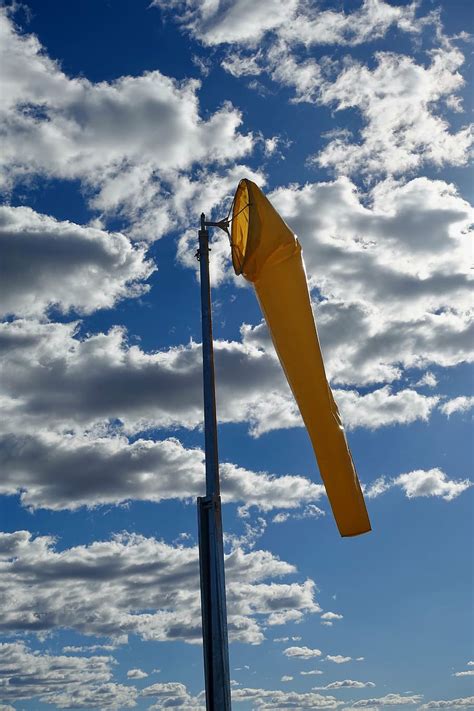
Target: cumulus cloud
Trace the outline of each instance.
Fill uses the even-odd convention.
[[[201,355],[198,343],[149,354],[127,343],[123,329],[80,339],[75,334],[76,324],[44,323],[18,320],[0,325],[0,349],[3,353],[2,404],[6,416],[0,429],[0,455],[4,476],[0,489],[5,494],[20,493],[23,505],[33,508],[67,509],[133,500],[187,499],[203,492],[203,453],[197,449],[185,449],[176,439],[152,440],[140,438],[131,443],[124,435],[152,427],[196,427],[202,424]],[[274,354],[247,342],[215,342],[218,393],[218,414],[221,422],[248,422],[254,436],[276,428],[303,425]],[[306,507],[294,516],[301,518],[320,516],[322,511],[312,503],[321,497],[325,489],[302,476],[273,476],[264,472],[253,472],[229,463],[222,463],[223,499],[264,510]],[[427,418],[437,400],[406,389],[393,394],[386,386],[362,396],[351,390],[335,391],[348,427],[375,427]],[[282,510],[275,516],[278,523],[287,517]]]
[[[371,191],[371,202],[364,204],[354,184],[344,177],[329,183],[317,183],[278,189],[269,196],[281,214],[296,233],[302,245],[309,281],[314,293],[314,309],[327,369],[333,382],[348,385],[365,385],[397,381],[408,368],[424,368],[432,364],[447,367],[472,360],[473,327],[470,314],[470,291],[469,225],[474,216],[471,206],[447,183],[419,178],[404,184],[384,181]],[[264,324],[254,326],[244,325],[242,332],[243,341],[264,350],[271,350],[271,342]]]
[[[425,396],[413,390],[405,389],[394,393],[388,385],[363,395],[354,390],[336,390],[335,395],[343,414],[344,422],[349,430],[358,427],[364,427],[370,429],[376,429],[384,425],[401,424],[409,424],[417,420],[427,420],[439,400],[437,396],[431,397]]]
[[[453,675],[453,676],[458,677],[463,677],[474,676],[474,670],[464,670],[466,671],[455,672]]]
[[[435,375],[428,370],[418,381],[416,384],[417,387],[434,387],[439,383]]]
[[[470,411],[474,406],[474,396],[460,396],[455,398],[450,399],[443,403],[440,407],[441,412],[449,417],[455,413],[462,413]]]
[[[326,655],[325,659],[334,663],[339,664],[348,663],[346,662],[352,661],[352,657],[348,656],[344,656],[339,654],[337,655]]]
[[[242,689],[235,689],[232,694],[232,698],[233,702],[251,703],[253,709],[286,709],[290,708],[305,709],[325,708],[330,709],[336,709],[340,704],[335,697],[327,695],[322,695],[312,692],[287,692],[279,690],[271,690],[256,688],[246,688]]]
[[[287,24],[281,28],[281,36],[290,44],[303,44],[308,47],[312,45],[337,45],[354,46],[367,42],[371,42],[384,36],[390,27],[397,26],[404,31],[418,33],[424,23],[415,19],[416,3],[412,2],[404,6],[394,6],[382,0],[363,0],[359,8],[349,13],[332,9],[324,10],[301,3],[298,13],[292,22]]]
[[[148,674],[142,670],[138,668],[134,668],[127,671],[127,678],[132,679],[142,679],[148,677]]]
[[[198,558],[197,547],[176,546],[135,534],[121,534],[108,541],[96,541],[86,546],[75,546],[58,551],[52,538],[45,536],[34,537],[27,531],[0,534],[0,601],[3,612],[0,629],[4,634],[22,632],[42,634],[58,629],[72,629],[79,633],[114,638],[122,643],[132,632],[147,641],[183,640],[190,643],[198,643],[201,639]],[[315,599],[315,585],[313,581],[282,583],[273,579],[295,573],[295,568],[266,551],[244,552],[239,547],[226,556],[227,601],[230,639],[258,645],[264,638],[262,626],[268,621],[275,625],[272,615],[290,613],[310,614],[321,611]]]
[[[474,695],[469,697],[465,697],[448,700],[434,700],[420,706],[418,711],[428,711],[432,709],[459,709],[471,708],[474,704]]]
[[[377,65],[372,69],[356,61],[350,61],[334,82],[328,82],[322,88],[319,101],[324,104],[334,106],[336,111],[358,107],[364,119],[364,126],[360,132],[360,143],[346,137],[333,139],[315,158],[320,166],[331,167],[345,175],[357,171],[371,175],[382,173],[393,175],[412,171],[427,162],[440,166],[444,164],[463,165],[467,162],[472,141],[472,129],[469,125],[451,133],[447,121],[436,113],[437,104],[443,99],[455,96],[465,83],[459,70],[464,60],[463,53],[448,44],[432,52],[431,63],[426,67],[409,56],[386,52],[375,53]]]
[[[273,517],[272,522],[275,523],[283,523],[290,519],[297,520],[312,518],[319,518],[325,515],[325,511],[313,504],[307,504],[301,512],[295,513],[284,512],[280,512]]]
[[[452,133],[445,117],[441,115],[440,103],[454,111],[463,111],[458,93],[465,83],[459,70],[464,60],[463,54],[445,37],[437,13],[417,17],[418,2],[395,6],[382,0],[365,0],[354,12],[346,13],[332,8],[325,10],[297,0],[285,3],[273,0],[271,9],[256,3],[250,5],[244,0],[230,4],[175,0],[171,3],[155,0],[154,4],[165,10],[189,32],[206,45],[233,44],[221,65],[234,76],[267,74],[277,84],[292,87],[295,93],[294,101],[305,101],[332,107],[337,111],[356,108],[360,111],[364,122],[358,141],[348,134],[330,137],[327,147],[314,158],[318,164],[347,174],[354,172],[398,174],[414,170],[425,163],[465,165],[473,137],[468,125]],[[405,55],[389,52],[375,53],[377,65],[373,68],[347,56],[341,64],[327,56],[315,61],[306,51],[316,45],[354,46],[383,37],[390,28],[396,27],[399,31],[417,35],[430,24],[438,45],[431,53],[431,63],[426,66]],[[270,39],[262,44],[262,37],[271,31]]]
[[[446,501],[452,501],[471,486],[472,482],[468,479],[460,480],[449,480],[445,472],[438,468],[434,468],[429,470],[415,470],[411,472],[405,473],[391,479],[387,479],[382,477],[374,481],[366,490],[366,494],[368,498],[375,498],[391,488],[398,487],[403,490],[407,498],[430,497],[438,497],[442,498]]]
[[[331,690],[347,688],[354,689],[371,688],[375,687],[375,683],[371,682],[364,682],[353,680],[343,680],[330,683],[325,686],[319,687],[314,687],[314,690]]]
[[[240,133],[241,113],[228,103],[204,120],[200,114],[197,93],[201,84],[195,80],[176,81],[156,70],[137,76],[123,76],[112,82],[94,83],[86,79],[68,77],[47,54],[35,36],[21,34],[5,9],[0,12],[0,30],[2,53],[0,60],[0,112],[3,128],[1,142],[0,180],[7,187],[29,175],[81,180],[91,193],[91,205],[105,213],[120,214],[135,226],[135,232],[151,240],[160,236],[170,225],[170,215],[176,215],[167,196],[176,192],[175,180],[197,162],[219,164],[236,161],[253,149],[253,136]]]
[[[146,353],[137,346],[129,346],[123,328],[82,338],[75,337],[76,324],[42,323],[18,320],[0,324],[0,347],[3,356],[1,396],[8,433],[20,418],[22,430],[28,432],[47,427],[63,431],[90,431],[91,426],[119,420],[127,433],[139,432],[152,427],[167,428],[179,427],[194,428],[202,423],[201,347],[194,342],[154,353]],[[266,352],[245,342],[215,341],[215,356],[218,399],[217,408],[219,422],[249,422],[251,434],[258,436],[268,431],[288,427],[302,426],[302,422],[274,352]],[[397,422],[411,422],[418,418],[426,419],[437,400],[408,390],[393,394],[386,387],[361,396],[355,391],[335,391],[348,427],[367,426],[374,428]]]
[[[329,611],[327,611],[321,615],[321,624],[328,626],[332,626],[333,625],[334,621],[343,619],[343,615]]]
[[[184,684],[177,682],[167,682],[154,684],[142,690],[141,695],[145,697],[156,699],[155,703],[148,707],[148,711],[161,711],[165,709],[173,708],[192,709],[196,711],[206,711],[204,693],[202,692],[196,696],[192,695]]]
[[[422,695],[404,695],[397,693],[389,693],[383,697],[368,699],[364,699],[357,701],[352,704],[352,708],[361,708],[385,706],[393,706],[404,705],[409,706],[418,704],[422,699]]]
[[[20,493],[22,504],[30,508],[76,509],[82,506],[92,507],[107,504],[117,504],[130,500],[160,501],[171,498],[189,500],[204,494],[204,455],[201,449],[185,449],[178,440],[171,438],[161,441],[138,439],[131,443],[124,437],[62,434],[44,431],[33,434],[0,434],[0,465],[4,474],[0,489],[3,494]],[[273,476],[264,472],[256,473],[224,461],[220,466],[223,502],[242,502],[247,507],[256,506],[265,512],[275,508],[296,508],[311,500],[319,499],[325,489],[301,476]],[[307,518],[307,506],[300,515]]]
[[[290,44],[319,45],[337,44],[346,45],[357,45],[384,36],[391,25],[397,25],[404,31],[418,32],[418,24],[415,18],[416,3],[412,3],[404,7],[394,7],[383,0],[364,0],[360,8],[352,13],[333,10],[323,10],[298,0],[283,1],[271,0],[264,5],[257,3],[250,4],[245,0],[238,0],[230,4],[224,2],[202,3],[197,0],[153,0],[153,5],[171,13],[174,20],[206,45],[237,44],[254,46],[269,30],[285,40]]]
[[[152,262],[146,259],[144,247],[133,246],[124,235],[57,220],[46,215],[42,215],[27,207],[12,207],[2,206],[0,210],[0,285],[1,315],[32,316],[42,316],[53,306],[66,313],[72,310],[87,314],[99,309],[112,307],[119,299],[140,296],[150,288],[142,282],[155,270]]]
[[[305,646],[300,647],[296,646],[286,648],[283,652],[284,655],[290,658],[307,659],[311,659],[316,657],[320,657],[322,653],[321,650],[314,648],[309,648]]]
[[[87,657],[55,656],[51,654],[32,652],[23,641],[11,643],[0,643],[0,700],[5,701],[18,701],[36,698],[45,703],[53,704],[59,708],[87,708],[116,709],[136,707],[137,690],[133,687],[111,682],[113,658],[109,656],[97,656]]]
[[[171,13],[174,20],[179,22],[183,27],[201,40],[205,45],[217,45],[223,43],[244,43],[254,45],[262,36],[266,32],[277,28],[291,19],[298,5],[299,0],[269,0],[265,4],[259,3],[250,3],[246,0],[237,0],[231,4],[224,2],[202,3],[197,0],[153,0],[152,5]]]

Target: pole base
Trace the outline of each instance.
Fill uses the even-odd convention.
[[[206,695],[206,711],[231,711],[231,703],[227,624],[223,544],[222,539],[221,498],[216,496],[199,497],[197,501],[198,509],[201,602]]]

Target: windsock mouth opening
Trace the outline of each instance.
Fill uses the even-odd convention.
[[[242,179],[239,183],[233,202],[231,230],[231,243],[232,261],[235,273],[239,276],[243,272],[245,257],[248,243],[250,202],[249,192],[246,179]]]

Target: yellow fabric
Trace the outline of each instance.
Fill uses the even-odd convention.
[[[357,535],[371,530],[366,507],[345,435],[339,412],[327,380],[309,296],[301,248],[295,236],[254,182],[244,179],[239,183],[234,202],[231,240],[234,269],[253,284],[277,353],[309,434],[321,474],[339,531],[342,536]]]

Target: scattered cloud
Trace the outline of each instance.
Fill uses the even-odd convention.
[[[416,6],[414,2],[402,7],[395,7],[384,0],[363,0],[360,8],[350,13],[333,9],[324,10],[299,0],[284,1],[272,0],[264,8],[258,4],[250,5],[244,0],[239,0],[229,6],[224,3],[203,4],[197,0],[154,0],[152,4],[166,12],[172,13],[172,19],[205,45],[232,44],[253,47],[269,32],[290,46],[335,45],[354,46],[383,37],[391,26],[398,26],[402,31],[418,33],[425,22],[415,17]]]
[[[357,172],[373,176],[379,173],[394,175],[413,171],[426,163],[441,165],[463,165],[467,163],[473,135],[471,126],[466,126],[455,132],[450,132],[448,122],[434,111],[441,100],[455,97],[465,84],[459,70],[465,60],[462,52],[447,43],[431,53],[431,63],[427,66],[418,63],[411,57],[391,52],[379,52],[375,53],[376,65],[373,69],[354,60],[350,60],[334,82],[328,82],[322,87],[319,101],[324,104],[334,106],[336,111],[352,108],[360,109],[365,124],[360,133],[361,141],[357,143],[345,138],[331,139],[326,148],[314,158],[320,167],[330,167],[345,175]]]
[[[454,676],[457,677],[463,677],[474,676],[474,670],[464,670],[466,671],[462,671],[456,672],[452,675]]]
[[[383,697],[368,699],[364,699],[357,701],[352,704],[353,708],[361,708],[385,706],[410,706],[418,704],[422,699],[422,695],[404,695],[396,693],[389,693]]]
[[[321,616],[321,623],[324,625],[328,626],[332,626],[334,622],[334,621],[343,619],[343,615],[341,614],[336,613],[328,611],[328,612],[323,613]]]
[[[161,711],[165,709],[178,707],[184,709],[192,709],[198,711],[205,711],[205,705],[204,692],[194,696],[188,692],[187,688],[184,684],[177,682],[167,682],[163,683],[157,683],[145,688],[141,692],[141,696],[154,698],[157,702],[148,708],[149,711]]]
[[[187,31],[206,45],[232,45],[221,65],[234,76],[268,75],[278,85],[294,88],[294,101],[304,101],[330,107],[337,111],[356,108],[360,111],[364,122],[358,142],[347,136],[331,137],[327,146],[313,158],[319,166],[332,168],[346,175],[356,171],[373,176],[378,173],[393,175],[413,171],[425,163],[465,165],[473,139],[470,125],[451,133],[447,120],[440,111],[440,104],[457,113],[463,110],[459,92],[465,83],[459,70],[464,60],[463,54],[443,33],[438,14],[434,12],[418,17],[419,4],[414,1],[399,7],[380,0],[364,0],[358,9],[347,13],[331,8],[325,10],[297,0],[284,3],[279,0],[272,0],[271,7],[263,11],[259,4],[250,5],[244,0],[231,4],[175,0],[171,3],[155,0],[154,4],[164,10]],[[315,59],[307,51],[316,45],[352,47],[382,38],[393,27],[416,38],[429,25],[439,44],[430,52],[430,64],[417,63],[413,57],[393,52],[375,52],[376,66],[366,65],[349,56],[338,62],[328,55]]]
[[[327,655],[324,660],[330,661],[337,664],[341,664],[346,663],[350,661],[352,661],[352,657],[340,655],[336,655]]]
[[[458,412],[462,413],[470,411],[474,406],[474,396],[461,396],[448,400],[441,405],[440,404],[440,409],[445,415],[449,417],[453,414]]]
[[[0,599],[3,612],[0,629],[5,634],[20,632],[42,634],[62,629],[71,629],[80,633],[118,639],[123,644],[129,634],[135,634],[145,640],[182,640],[196,644],[201,638],[198,559],[197,547],[172,545],[136,534],[121,534],[108,541],[96,541],[90,544],[56,550],[55,540],[47,536],[34,537],[27,531],[0,534]],[[264,639],[263,624],[278,624],[277,616],[281,613],[281,623],[285,622],[285,615],[312,613],[321,611],[315,599],[315,585],[313,581],[282,583],[273,580],[297,572],[293,566],[262,550],[245,553],[240,549],[234,549],[226,558],[227,600],[230,639],[258,645]]]
[[[472,482],[468,479],[460,480],[450,480],[444,472],[436,467],[430,470],[417,470],[399,475],[391,479],[381,477],[373,482],[366,490],[366,494],[368,498],[375,498],[391,488],[398,487],[404,491],[407,498],[428,497],[440,497],[447,501],[451,501],[472,486]]]
[[[0,394],[9,427],[21,419],[23,432],[36,431],[41,427],[57,431],[80,432],[103,431],[112,420],[122,433],[135,433],[151,428],[193,428],[202,424],[201,345],[193,343],[154,353],[146,353],[137,346],[129,346],[123,329],[116,327],[107,332],[80,338],[75,335],[77,323],[46,323],[19,320],[0,324],[0,345],[3,357],[3,374]],[[251,434],[258,436],[270,430],[303,425],[274,352],[265,352],[245,341],[215,341],[216,376],[219,394],[218,417],[220,422],[249,422]],[[387,386],[362,395],[350,390],[336,390],[335,394],[341,406],[344,419],[349,428],[358,426],[375,427],[427,418],[438,400],[408,389],[393,394]]]
[[[296,646],[286,648],[283,652],[284,655],[290,658],[307,659],[311,659],[316,657],[320,657],[322,653],[321,650],[313,648],[309,648],[305,646],[300,647]]]
[[[313,504],[307,504],[301,512],[297,513],[280,512],[273,517],[272,520],[273,523],[283,523],[290,519],[301,520],[311,518],[319,518],[325,515],[325,511]]]
[[[105,214],[121,215],[133,228],[133,234],[150,241],[161,236],[175,219],[178,211],[168,194],[184,196],[178,187],[180,175],[197,163],[220,165],[238,160],[253,149],[253,136],[238,131],[242,121],[241,113],[227,102],[205,119],[201,117],[197,94],[201,83],[195,79],[178,81],[155,70],[136,76],[123,76],[112,82],[94,83],[83,77],[69,77],[49,58],[36,36],[21,34],[4,8],[0,14],[0,30],[2,41],[0,85],[2,98],[1,115],[3,128],[1,146],[0,181],[7,188],[29,176],[80,180],[90,194],[90,205]]]
[[[142,282],[154,272],[153,263],[145,258],[145,248],[134,245],[123,235],[55,219],[46,215],[42,215],[27,207],[0,206],[0,251],[2,255],[1,264],[0,297],[2,305],[0,315],[31,316],[43,317],[52,306],[66,313],[70,311],[87,314],[102,308],[110,308],[120,299],[139,296],[147,292],[149,287]]]
[[[134,668],[127,671],[127,678],[132,679],[142,679],[148,677],[148,674],[142,670],[138,668]]]
[[[117,709],[130,708],[136,705],[137,690],[133,687],[111,682],[113,658],[109,656],[75,657],[69,656],[55,656],[50,654],[34,652],[23,642],[0,643],[0,674],[2,681],[0,688],[0,700],[5,702],[35,699],[54,705],[58,708],[86,708]]]
[[[427,371],[418,381],[415,385],[417,387],[431,387],[429,388],[435,387],[439,383],[436,377],[431,371]]]
[[[232,696],[233,702],[237,703],[241,702],[251,704],[253,708],[257,710],[264,709],[286,709],[290,708],[305,709],[325,708],[330,709],[335,709],[339,707],[340,703],[335,697],[327,695],[322,695],[312,692],[287,692],[279,690],[272,690],[256,688],[234,689]]]
[[[466,697],[448,700],[439,700],[431,701],[427,703],[420,706],[418,711],[428,711],[432,709],[459,709],[472,708],[474,704],[474,696],[469,696],[471,697]]]
[[[374,682],[364,682],[352,680],[342,680],[333,682],[321,687],[314,687],[314,690],[333,690],[347,688],[353,689],[372,688],[376,686]]]
[[[9,495],[19,493],[23,506],[33,509],[74,510],[82,506],[90,507],[141,500],[158,502],[169,499],[191,500],[204,492],[204,454],[201,449],[187,449],[175,438],[161,440],[138,439],[131,443],[124,436],[79,435],[63,434],[42,430],[33,434],[0,434],[0,462],[4,477],[0,487],[0,492]],[[256,473],[223,461],[220,467],[224,502],[243,502],[246,510],[253,505],[264,511],[286,507],[297,508],[310,499],[319,499],[323,492],[322,486],[302,477],[289,475],[278,477],[262,472]],[[300,516],[307,517],[306,511],[307,505]]]
[[[349,386],[392,382],[401,378],[407,368],[427,368],[430,364],[450,366],[471,360],[472,325],[470,315],[470,287],[469,225],[474,217],[471,206],[459,196],[453,185],[420,177],[403,184],[385,180],[371,190],[364,204],[355,184],[344,177],[333,182],[309,184],[277,189],[270,197],[282,215],[298,236],[303,248],[307,274],[315,295],[314,309],[327,369],[333,383]],[[264,325],[242,326],[243,341],[265,350],[271,350],[271,342]]]
[[[259,3],[250,3],[245,0],[237,0],[231,4],[223,3],[202,3],[197,0],[153,0],[152,5],[172,14],[172,19],[180,23],[184,29],[196,36],[206,45],[218,45],[222,43],[241,43],[255,45],[267,31],[274,30],[290,20],[293,16],[298,5],[298,0],[269,0],[263,5]]]

